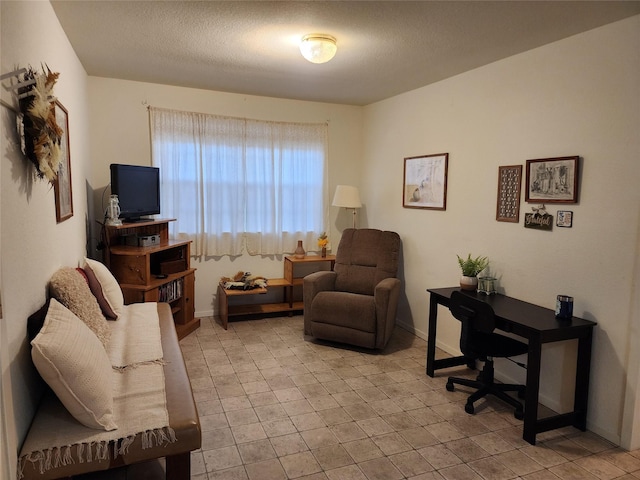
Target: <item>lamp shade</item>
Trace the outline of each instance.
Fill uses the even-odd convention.
[[[361,208],[362,206],[359,195],[359,191],[357,187],[345,185],[337,185],[332,204],[334,206],[350,208]]]
[[[335,56],[337,50],[336,39],[330,35],[322,34],[308,34],[303,37],[300,45],[300,49],[302,56],[310,62],[318,64],[327,62]]]

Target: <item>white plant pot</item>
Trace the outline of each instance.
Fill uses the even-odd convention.
[[[472,277],[465,276],[461,276],[460,279],[460,285],[461,289],[465,290],[474,291],[477,289],[478,283],[478,279],[476,276]]]

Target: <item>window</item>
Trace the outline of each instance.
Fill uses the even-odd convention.
[[[319,233],[325,230],[324,221],[326,186],[327,124],[304,124],[269,122],[167,110],[150,107],[153,165],[160,167],[161,183],[161,208],[163,217],[177,218],[171,223],[172,237],[193,240],[194,254],[207,256],[240,255],[244,249],[251,254],[271,255],[294,251],[297,240],[313,245]]]

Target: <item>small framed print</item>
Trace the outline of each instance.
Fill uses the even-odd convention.
[[[566,157],[526,160],[526,181],[525,200],[529,203],[577,203],[578,199],[579,157],[575,156]]]
[[[403,207],[439,210],[446,210],[447,179],[448,161],[448,153],[436,154],[404,158]]]
[[[521,189],[522,165],[513,165],[511,166],[501,166],[499,167],[496,221],[519,223],[519,216]]]
[[[558,211],[557,214],[556,222],[556,226],[561,227],[571,228],[572,226],[572,222],[573,212],[571,211]]]

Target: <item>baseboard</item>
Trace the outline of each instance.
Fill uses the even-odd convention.
[[[426,341],[428,337],[428,333],[423,331],[419,329],[416,329],[414,325],[410,325],[398,320],[397,319],[396,323],[399,327],[409,332]]]
[[[196,311],[194,315],[195,315],[196,318],[213,317],[215,315],[214,314],[213,310],[209,310],[207,311]]]

